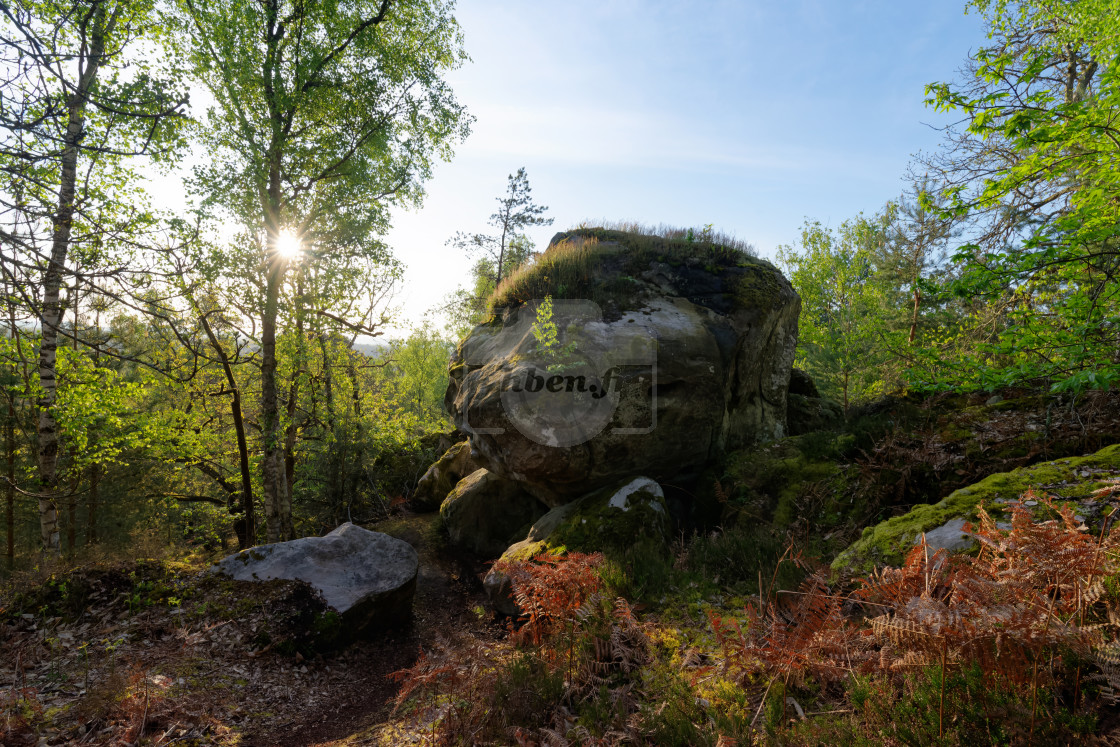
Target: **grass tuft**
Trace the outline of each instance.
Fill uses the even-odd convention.
[[[623,309],[632,306],[642,287],[636,278],[654,262],[678,266],[688,262],[718,274],[722,268],[747,267],[773,268],[763,260],[757,259],[750,244],[707,228],[697,230],[660,226],[653,228],[631,223],[616,223],[591,227],[585,224],[558,235],[536,261],[523,267],[502,281],[488,300],[490,313],[519,306],[527,301],[548,296],[567,299],[586,298],[604,306],[615,305]]]

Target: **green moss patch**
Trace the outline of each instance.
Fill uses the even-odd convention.
[[[726,502],[724,521],[755,522],[761,518],[779,527],[786,527],[793,523],[803,511],[802,500],[811,496],[823,497],[829,505],[832,519],[839,521],[843,514],[832,504],[845,494],[847,480],[840,462],[844,439],[842,434],[818,432],[785,439],[774,444],[735,453],[729,458],[726,483],[737,486]]]
[[[734,293],[736,305],[741,308],[759,308],[766,309],[777,305],[780,295],[779,275],[769,266],[765,266],[761,263],[745,265],[743,274],[734,285]]]
[[[627,508],[610,505],[610,499],[617,491],[611,487],[582,499],[545,540],[550,548],[565,547],[570,550],[585,552],[625,549],[642,539],[653,539],[665,544],[668,534],[668,519],[663,499],[645,490],[636,491],[629,496]]]
[[[959,489],[937,503],[919,505],[907,513],[865,529],[861,538],[838,556],[832,563],[833,570],[866,573],[881,565],[898,565],[903,561],[905,554],[923,532],[932,531],[955,517],[973,521],[977,518],[977,508],[982,502],[990,513],[999,513],[1001,505],[1016,500],[1030,488],[1064,501],[1091,501],[1091,495],[1108,481],[1120,476],[1120,445],[1114,445],[1088,456],[1055,460],[992,475],[973,485]]]

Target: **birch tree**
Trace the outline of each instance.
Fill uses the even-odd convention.
[[[49,552],[59,552],[56,494],[58,485],[59,427],[54,410],[57,394],[56,360],[64,309],[61,295],[68,278],[74,286],[78,278],[68,271],[68,261],[76,242],[104,242],[123,232],[139,211],[129,207],[136,199],[120,199],[133,179],[126,162],[130,156],[163,154],[174,141],[178,118],[186,99],[174,93],[173,79],[160,75],[134,54],[154,44],[154,0],[16,0],[0,4],[0,52],[3,56],[2,104],[0,108],[0,154],[5,182],[0,186],[5,276],[22,292],[25,303],[35,311],[41,331],[39,353],[38,491],[42,546]]]
[[[197,170],[191,185],[203,211],[215,219],[240,225],[260,259],[246,286],[259,285],[261,389],[262,483],[268,541],[286,540],[293,536],[291,499],[285,477],[286,427],[277,378],[277,344],[285,279],[297,260],[295,246],[344,245],[353,253],[384,250],[374,238],[387,230],[390,205],[418,203],[435,158],[450,158],[452,145],[468,133],[469,119],[442,77],[466,60],[451,3],[441,0],[225,0],[178,0],[181,36],[195,75],[215,100],[200,131],[213,159]],[[363,332],[370,320],[338,318],[336,324]],[[326,253],[297,259],[331,265],[336,257]],[[315,313],[326,318],[339,315],[321,308]]]

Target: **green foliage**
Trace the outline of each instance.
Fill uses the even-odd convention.
[[[551,296],[546,296],[536,310],[535,320],[532,326],[532,331],[536,341],[538,351],[547,354],[552,352],[558,345],[558,330],[553,317]]]
[[[430,323],[426,322],[414,328],[407,337],[392,343],[387,354],[388,370],[384,373],[383,380],[394,385],[395,390],[393,399],[416,418],[413,430],[420,431],[439,430],[447,426],[447,416],[442,405],[448,381],[448,362],[455,346],[453,342],[433,329]]]
[[[119,374],[111,369],[99,366],[88,356],[64,348],[59,351],[57,370],[60,386],[56,405],[57,419],[69,446],[70,468],[77,473],[89,466],[120,463],[124,454],[154,447],[154,441],[168,437],[167,423],[160,416],[152,417],[135,409],[135,403],[145,398],[145,387],[141,382],[123,380]]]
[[[958,83],[936,83],[927,87],[929,106],[963,115],[962,126],[951,130],[947,151],[925,163],[940,182],[946,214],[968,218],[970,240],[955,253],[956,276],[947,287],[968,305],[963,334],[939,341],[936,364],[919,368],[912,375],[922,386],[992,388],[1021,382],[1047,385],[1061,391],[1108,387],[1118,377],[1115,339],[1120,299],[1116,257],[1120,173],[1115,166],[1118,145],[1111,128],[1120,104],[1120,72],[1112,61],[1117,56],[1116,7],[1107,0],[1067,3],[980,0],[970,3],[988,22],[990,43],[973,54],[965,78]]]
[[[809,373],[825,395],[842,401],[846,411],[853,401],[866,400],[883,393],[888,382],[884,381],[882,367],[887,355],[881,340],[889,326],[887,320],[886,287],[876,272],[875,254],[885,242],[890,215],[886,213],[869,220],[862,216],[842,224],[836,232],[816,222],[806,222],[801,231],[800,250],[787,246],[778,247],[778,259],[802,299],[797,358],[795,364]]]

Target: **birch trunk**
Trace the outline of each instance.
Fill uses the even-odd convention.
[[[40,389],[38,435],[38,475],[39,509],[42,548],[46,552],[58,556],[60,548],[56,494],[58,482],[57,467],[59,446],[57,421],[53,411],[56,400],[56,368],[58,335],[62,311],[60,295],[74,219],[79,145],[85,133],[85,116],[90,94],[104,56],[106,38],[113,30],[119,10],[107,19],[105,7],[101,6],[95,11],[92,23],[88,55],[79,61],[80,69],[77,85],[68,97],[67,125],[63,140],[64,146],[61,157],[58,202],[54,220],[50,258],[43,280],[43,299],[41,313],[42,335],[38,366]]]

